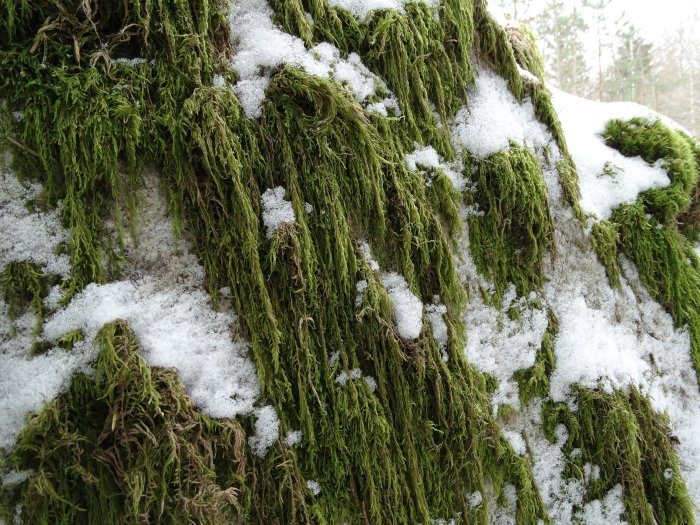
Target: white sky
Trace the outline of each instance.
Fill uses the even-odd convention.
[[[654,41],[663,37],[664,31],[676,31],[682,23],[688,30],[696,33],[700,31],[700,23],[698,19],[700,15],[700,0],[613,0],[609,8],[609,20],[617,20],[624,13],[626,18],[637,26],[641,33],[647,40]],[[546,4],[546,0],[520,0],[520,5],[524,4],[529,12],[538,11]],[[581,12],[584,13],[591,10],[583,8],[583,0],[568,0],[570,4],[579,6]],[[509,12],[508,6],[512,5],[512,0],[488,0],[492,3],[503,3]],[[694,22],[692,16],[696,15]]]
[[[636,25],[647,39],[652,41],[660,39],[665,31],[677,31],[681,25],[694,32],[700,31],[697,18],[692,22],[693,15],[700,15],[700,0],[613,0],[610,9],[619,16],[623,11],[628,19]]]

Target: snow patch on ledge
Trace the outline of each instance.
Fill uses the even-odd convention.
[[[584,212],[595,215],[599,219],[609,219],[614,209],[624,203],[634,203],[640,193],[651,188],[660,188],[670,185],[670,180],[661,163],[650,165],[640,157],[626,157],[616,150],[607,146],[602,135],[608,122],[614,119],[628,120],[637,117],[655,120],[660,117],[655,112],[638,104],[622,102],[608,103],[595,102],[565,93],[549,86],[552,96],[552,102],[559,116],[569,149],[577,168],[581,193],[580,205]]]

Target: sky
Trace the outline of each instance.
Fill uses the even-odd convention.
[[[694,14],[700,16],[700,0],[613,0],[609,8],[611,20],[619,19],[622,14],[637,26],[647,40],[654,41],[660,40],[663,36],[665,31],[676,31],[681,24],[695,32],[700,31],[697,17],[695,23],[689,22]],[[546,0],[518,0],[518,3],[525,5],[527,11],[538,11],[546,4]],[[492,3],[503,4],[507,7],[512,4],[512,0],[488,0]],[[583,0],[569,0],[570,4],[580,6],[582,12],[589,11],[583,8]]]
[[[661,39],[665,31],[676,31],[682,23],[686,28],[690,25],[690,21],[693,14],[700,15],[700,0],[614,0],[610,7],[612,13],[619,15],[623,12],[629,20],[639,27],[648,40],[655,41]],[[694,31],[700,31],[696,21]]]

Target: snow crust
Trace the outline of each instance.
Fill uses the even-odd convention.
[[[579,176],[581,195],[580,204],[584,212],[595,215],[598,219],[608,219],[615,208],[624,203],[635,203],[638,194],[648,189],[668,186],[671,182],[661,162],[651,166],[640,157],[626,157],[616,150],[607,146],[602,136],[607,122],[613,119],[627,120],[637,117],[655,120],[659,117],[655,112],[638,104],[621,102],[609,103],[602,103],[591,101],[562,92],[549,85],[553,103],[559,116],[570,152],[576,165]]]
[[[263,211],[263,221],[266,228],[266,234],[268,239],[272,237],[273,233],[278,230],[282,224],[296,224],[296,218],[293,207],[291,202],[284,199],[285,191],[284,187],[279,187],[267,189],[262,195],[261,200]]]

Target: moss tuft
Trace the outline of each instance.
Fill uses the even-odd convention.
[[[614,287],[620,288],[620,268],[618,260],[618,244],[620,239],[617,225],[609,221],[600,221],[593,224],[591,235],[591,244],[596,253],[598,258],[605,268],[610,284]]]
[[[623,518],[633,524],[657,523],[661,524],[694,523],[693,506],[682,478],[672,436],[666,420],[652,409],[650,401],[634,388],[628,393],[618,391],[611,394],[580,388],[575,390],[577,410],[573,413],[566,404],[546,403],[543,407],[543,417],[548,438],[554,442],[556,425],[564,425],[569,433],[564,449],[570,458],[565,471],[565,477],[583,479],[584,466],[587,462],[600,468],[600,477],[588,483],[587,500],[602,499],[615,485],[622,485],[626,512]],[[576,449],[580,450],[581,454],[570,454]]]
[[[522,296],[541,287],[543,279],[543,266],[545,254],[554,247],[554,228],[543,177],[537,161],[529,150],[512,143],[510,149],[493,154],[477,163],[473,179],[477,186],[476,192],[465,194],[466,203],[475,208],[469,219],[469,229],[471,253],[479,271],[495,282],[498,297],[502,295],[511,282],[515,284],[517,292]]]
[[[104,326],[97,336],[99,351],[94,378],[75,375],[69,390],[47,405],[42,412],[29,420],[11,454],[3,459],[3,468],[31,469],[30,477],[18,486],[0,486],[0,505],[7,520],[11,521],[10,509],[20,502],[22,523],[51,524],[84,523],[88,524],[162,522],[224,523],[239,518],[249,496],[246,487],[245,433],[237,422],[212,420],[198,412],[184,392],[174,371],[149,368],[138,354],[138,343],[126,323],[118,321]]]
[[[533,33],[525,26],[521,24],[517,27],[507,27],[506,32],[509,41],[512,47],[515,58],[520,67],[528,71],[535,76],[543,83],[545,79],[544,61],[536,45],[536,39]]]

